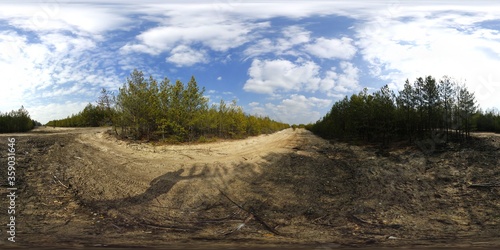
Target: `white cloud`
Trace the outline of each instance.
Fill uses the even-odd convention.
[[[261,60],[255,59],[248,71],[249,78],[246,82],[243,88],[245,91],[263,94],[274,95],[284,92],[297,92],[304,91],[313,93],[319,90],[330,96],[334,96],[340,93],[346,93],[356,91],[360,89],[359,80],[359,69],[350,62],[343,61],[339,63],[341,71],[337,72],[336,68],[332,68],[322,74],[320,66],[311,61],[298,60],[296,63],[286,60],[281,59],[277,60]]]
[[[218,81],[222,80],[222,77],[220,76],[218,77],[217,78]]]
[[[244,54],[248,57],[254,57],[265,54],[279,52],[275,47],[272,40],[267,38],[264,38],[259,40],[250,46],[245,49]]]
[[[68,88],[53,88],[50,92],[48,91],[42,93],[41,96],[43,98],[50,98],[58,96],[62,96],[69,95],[76,93],[82,90],[81,87],[82,86],[74,85],[72,87]]]
[[[125,16],[114,8],[83,5],[78,7],[68,8],[67,5],[61,7],[60,19],[72,26],[75,26],[78,30],[82,30],[94,34],[101,34],[107,31],[124,29],[127,30],[133,21],[129,18]]]
[[[245,49],[244,54],[248,57],[255,57],[261,55],[267,54],[284,55],[293,55],[297,56],[301,54],[297,48],[298,45],[304,44],[310,41],[311,32],[299,26],[294,25],[292,26],[288,26],[282,29],[281,36],[275,39],[274,41],[268,38],[264,38],[259,40],[255,43]]]
[[[214,6],[221,15],[228,13],[234,14],[234,16],[243,19],[266,19],[276,17],[285,17],[294,19],[298,19],[313,16],[323,16],[335,14],[352,16],[364,10],[380,6],[380,3],[374,2],[348,1],[327,1],[301,2],[295,1],[291,2],[279,1],[262,2],[264,1],[244,2],[241,1],[227,2],[222,1]]]
[[[198,63],[204,63],[208,62],[208,58],[205,51],[202,50],[200,51],[195,50],[187,46],[183,45],[180,45],[176,47],[171,51],[171,56],[169,56],[166,60],[166,61],[174,64],[178,67],[189,66],[191,66]]]
[[[238,47],[246,43],[251,40],[250,33],[254,30],[268,27],[269,23],[215,23],[211,22],[205,23],[196,23],[188,22],[179,26],[172,26],[168,24],[150,29],[141,33],[137,37],[138,42],[129,43],[122,48],[122,51],[127,52],[133,51],[138,52],[145,52],[155,55],[169,50],[180,44],[185,45],[189,45],[199,43],[215,51],[226,51],[229,49]]]
[[[329,108],[332,102],[331,100],[317,98],[315,97],[307,97],[303,95],[293,94],[289,98],[283,99],[279,104],[267,103],[261,106],[258,102],[253,102],[249,104],[252,113],[265,116],[268,116],[273,119],[291,124],[298,124],[303,123],[305,124],[317,121],[325,111],[325,109]]]
[[[311,32],[303,28],[304,27],[293,25],[295,26],[289,26],[283,29],[282,33],[289,44],[294,45],[306,43],[310,41],[310,38]]]
[[[303,89],[315,89],[319,82],[318,74],[320,69],[318,65],[311,61],[296,64],[287,60],[277,59],[279,60],[264,60],[254,59],[248,71],[250,78],[246,82],[243,88],[245,91],[271,95],[280,92],[299,91]]]
[[[362,88],[359,83],[359,69],[350,62],[343,61],[339,63],[340,67],[340,71],[338,72],[337,68],[333,67],[325,72],[323,77],[319,83],[319,90],[326,94],[327,96],[336,98],[338,99],[344,96],[354,92],[358,91]]]
[[[157,55],[161,53],[163,51],[156,48],[148,46],[149,45],[141,44],[130,43],[125,45],[120,49],[120,54],[125,55],[132,52],[136,52],[145,53],[153,55]]]
[[[253,102],[249,103],[250,108],[251,107],[255,107],[260,105],[260,103],[258,102]]]
[[[338,74],[337,83],[333,90],[335,90],[339,92],[350,92],[361,89],[360,88],[359,81],[359,69],[352,64],[353,63],[343,61],[343,62],[339,63],[343,73],[339,75]]]
[[[88,4],[63,4],[58,1],[45,1],[38,4],[14,3],[9,4],[2,3],[0,15],[0,19],[8,20],[9,24],[22,29],[40,32],[70,31],[80,35],[90,35],[98,38],[107,31],[119,29],[127,29],[132,22],[130,18],[124,16],[122,12],[124,9],[118,10],[108,6],[99,6]]]
[[[53,50],[53,53],[59,53],[63,54],[72,53],[80,53],[92,49],[96,47],[96,42],[89,38],[81,37],[74,37],[57,33],[51,33],[45,34],[40,36],[41,43]]]
[[[314,43],[305,46],[305,50],[311,54],[317,57],[327,59],[339,59],[348,60],[352,58],[355,54],[357,50],[353,44],[352,46],[353,40],[344,36],[340,39],[328,39],[321,37],[316,39]]]
[[[338,75],[335,67],[333,67],[325,73],[325,77],[320,81],[319,86],[319,90],[324,92],[328,92],[334,88],[336,83],[336,79],[338,79]]]

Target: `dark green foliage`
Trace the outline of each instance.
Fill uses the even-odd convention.
[[[500,112],[497,110],[488,110],[490,111],[482,112],[483,111],[478,112],[472,117],[473,121],[473,125],[474,123],[477,131],[491,132],[500,133]]]
[[[326,138],[351,139],[373,142],[380,142],[384,145],[395,139],[406,139],[410,141],[419,140],[439,136],[439,140],[446,141],[450,139],[465,139],[470,137],[470,133],[473,129],[494,131],[496,119],[494,114],[476,114],[476,105],[474,94],[468,91],[466,87],[455,84],[450,78],[445,76],[439,83],[431,76],[423,78],[417,78],[412,85],[407,79],[403,89],[397,95],[386,86],[372,94],[367,93],[367,89],[335,103],[327,115],[308,128],[315,133]]]
[[[84,110],[78,113],[61,120],[53,120],[48,122],[45,126],[60,127],[96,127],[106,125],[111,125],[107,123],[110,119],[110,111],[100,106],[94,105],[90,103],[84,108]]]
[[[142,72],[134,70],[129,78],[127,78],[127,83],[119,91],[117,98],[117,116],[114,123],[117,126],[121,127],[121,133],[134,138],[141,138],[145,135],[149,136],[158,129],[157,119],[159,118],[160,106],[160,89],[156,80],[151,77],[146,80]]]
[[[14,110],[8,113],[0,113],[0,133],[24,132],[26,132],[34,128],[39,122],[32,120],[27,110],[23,106],[19,110],[15,111]]]

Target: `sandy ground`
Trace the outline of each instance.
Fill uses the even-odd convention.
[[[188,247],[211,248],[274,247],[332,249],[350,247],[485,247],[500,246],[500,188],[493,184],[500,181],[500,136],[481,134],[467,146],[451,144],[444,149],[433,147],[433,152],[406,145],[395,146],[381,156],[375,146],[358,146],[337,142],[328,142],[304,130],[287,129],[271,135],[263,135],[242,140],[190,145],[158,145],[117,140],[107,132],[107,128],[78,129],[40,128],[30,133],[22,134],[0,135],[0,140],[6,144],[6,137],[16,137],[18,189],[16,243],[8,242],[5,232],[0,246],[95,247]],[[2,167],[7,164],[5,151],[1,159]],[[9,222],[6,214],[0,217]],[[6,179],[5,170],[0,178]]]

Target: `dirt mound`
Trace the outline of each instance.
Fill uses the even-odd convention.
[[[107,134],[104,129],[72,131],[47,131],[18,137],[17,150],[20,182],[18,236],[24,246],[158,246],[192,244],[203,247],[256,246],[297,246],[326,248],[373,245],[380,246],[498,246],[500,215],[499,187],[495,185],[500,179],[500,137],[482,133],[469,146],[449,145],[447,150],[423,153],[417,148],[407,146],[390,149],[382,155],[376,147],[356,146],[338,142],[330,143],[315,136],[305,130],[286,130],[270,135],[264,135],[243,140],[194,145],[168,145],[158,146],[120,141]],[[1,159],[3,166],[6,159],[3,155]]]

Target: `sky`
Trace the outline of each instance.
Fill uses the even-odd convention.
[[[187,83],[193,75],[212,103],[235,100],[247,113],[268,116],[275,120],[292,124],[315,122],[327,113],[335,101],[367,88],[372,93],[387,84],[395,91],[401,90],[406,78],[412,82],[418,77],[431,75],[439,79],[446,74],[473,91],[481,109],[500,108],[500,3],[492,1],[247,1],[240,0],[142,1],[94,1],[45,0],[41,1],[0,1],[0,112],[7,112],[24,106],[35,120],[45,123],[54,119],[61,119],[80,111],[89,103],[95,103],[101,88],[117,92],[135,68],[158,79],[169,78]]]

